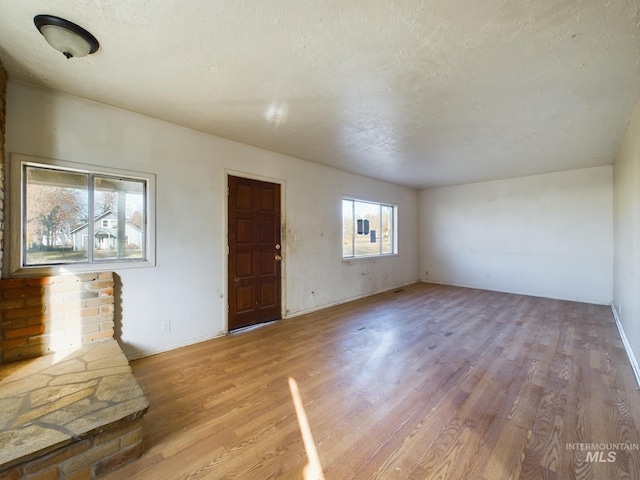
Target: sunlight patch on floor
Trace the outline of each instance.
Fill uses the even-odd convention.
[[[307,455],[309,461],[304,470],[304,480],[324,480],[322,467],[308,421],[301,397],[299,391],[297,383],[293,378],[289,377],[289,384],[298,420],[300,430]]]

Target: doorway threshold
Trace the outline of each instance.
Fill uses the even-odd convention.
[[[281,319],[275,319],[277,320],[273,320],[243,327],[229,331],[228,335],[236,334],[237,333],[242,333],[254,330],[264,326],[272,324],[276,322]]]

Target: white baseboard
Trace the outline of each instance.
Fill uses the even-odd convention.
[[[226,333],[222,331],[207,336],[195,338],[176,343],[177,344],[166,345],[156,349],[150,349],[136,350],[132,352],[126,353],[127,360],[130,361],[166,352],[179,348],[203,342],[224,336]],[[126,342],[120,342],[121,348],[125,344],[126,346]]]
[[[431,283],[440,285],[451,286],[473,289],[518,295],[529,296],[540,298],[545,298],[557,300],[593,304],[594,305],[610,305],[610,299],[602,299],[600,300],[591,298],[569,297],[551,295],[547,294],[543,294],[539,292],[535,292],[505,289],[500,289],[487,285],[483,285],[459,283],[454,283],[445,281],[441,281],[433,279],[421,279],[420,282],[427,283]]]
[[[371,296],[395,290],[420,282],[420,280],[416,280],[411,282],[396,286],[362,294],[347,298],[337,301],[317,306],[307,309],[299,311],[287,313],[282,319],[289,319],[304,315],[350,302]]]
[[[611,303],[611,308],[614,316],[615,322],[619,331],[622,341],[631,364],[633,370],[636,377],[636,380],[640,388],[640,368],[638,362],[630,345],[627,338],[622,325],[619,318],[615,304]]]

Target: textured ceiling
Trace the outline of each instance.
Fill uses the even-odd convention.
[[[277,152],[414,187],[440,186],[612,164],[640,90],[640,0],[522,0],[460,0],[240,1],[196,0],[107,0],[79,1],[0,0],[0,57],[11,78],[37,84]],[[100,41],[100,51],[88,57],[68,60],[48,46],[33,24],[33,16],[44,13],[65,17],[91,31]]]

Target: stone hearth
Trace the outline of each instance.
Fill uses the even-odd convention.
[[[61,358],[54,354],[2,365],[0,379],[0,478],[24,478],[40,472],[46,478],[93,478],[141,455],[142,417],[148,408],[148,403],[134,377],[127,360],[116,341],[111,339],[89,344]]]

